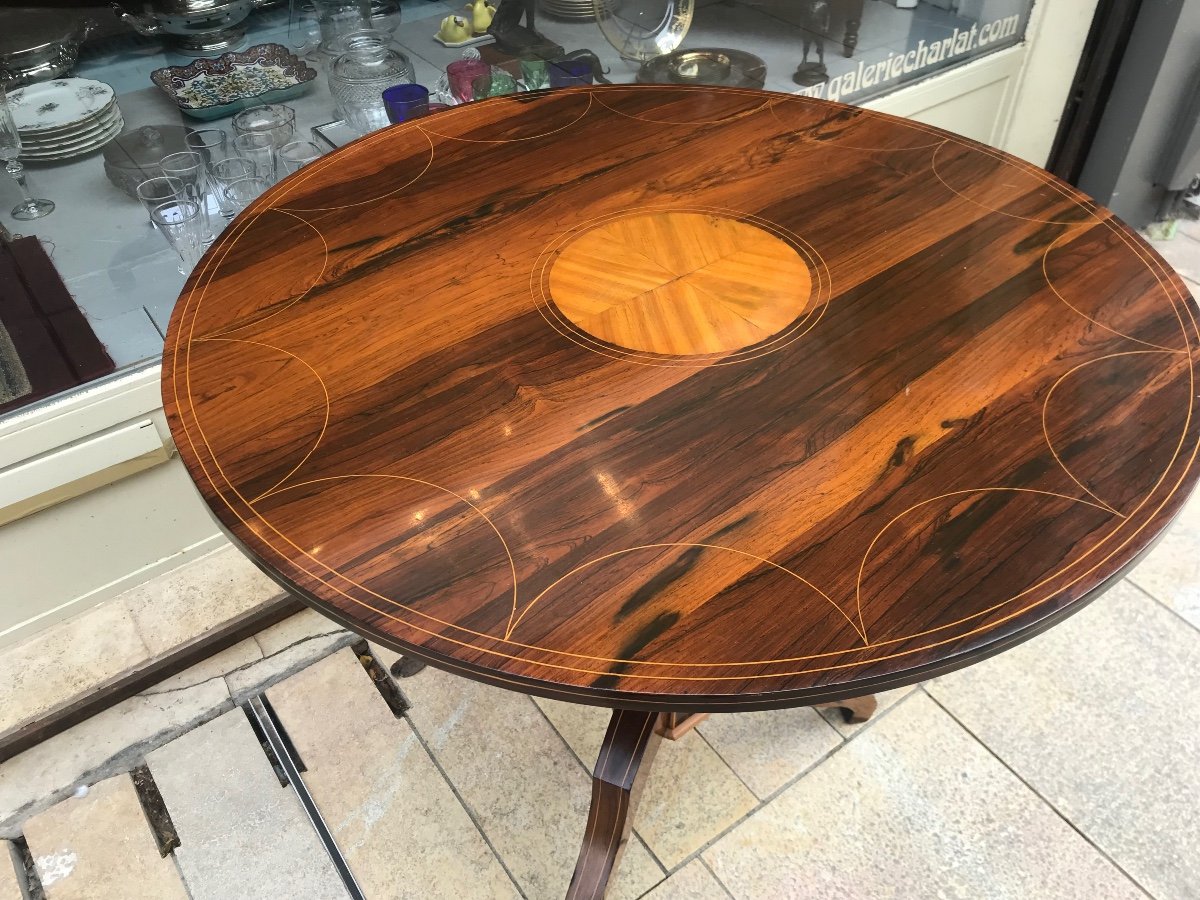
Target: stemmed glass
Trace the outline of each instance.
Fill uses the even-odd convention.
[[[50,200],[33,198],[28,191],[22,165],[18,158],[22,150],[21,139],[2,85],[0,83],[0,159],[5,159],[5,169],[13,178],[21,190],[24,200],[10,211],[13,218],[20,220],[30,220],[42,217],[52,212],[56,205]]]

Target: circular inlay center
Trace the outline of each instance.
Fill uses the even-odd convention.
[[[585,333],[620,347],[661,354],[684,355],[731,351],[755,344],[783,330],[808,308],[812,285],[807,264],[790,244],[761,227],[737,219],[704,213],[661,212],[621,217],[587,230],[561,250],[549,273],[549,293],[563,315]]]

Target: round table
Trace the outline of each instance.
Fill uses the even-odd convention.
[[[171,316],[162,385],[170,426],[185,465],[228,534],[266,571],[312,606],[382,644],[468,677],[529,693],[613,707],[571,896],[600,896],[629,829],[630,808],[657,734],[686,714],[837,703],[962,667],[1030,637],[1078,609],[1128,569],[1177,513],[1196,480],[1196,307],[1177,275],[1130,229],[1081,193],[1021,160],[942,130],[853,107],[760,91],[619,86],[488,99],[374,133],[311,164],[265,193],[223,233],[192,274]]]

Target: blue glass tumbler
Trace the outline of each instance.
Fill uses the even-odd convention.
[[[593,81],[592,67],[590,61],[577,59],[569,59],[565,60],[552,61],[547,64],[550,88],[558,88],[585,85],[591,85]]]
[[[429,90],[422,85],[405,83],[392,86],[383,91],[382,96],[387,116],[391,123],[398,123],[425,116],[429,111]]]

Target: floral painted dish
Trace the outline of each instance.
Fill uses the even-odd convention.
[[[227,116],[250,106],[279,102],[296,97],[307,89],[318,73],[281,45],[269,43],[253,46],[244,51],[226,53],[214,59],[200,58],[186,66],[174,66],[157,69],[151,73],[151,78],[179,107],[183,113],[194,118],[206,120]]]

